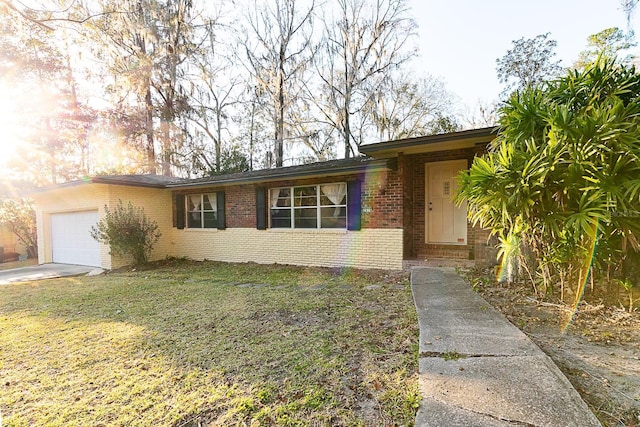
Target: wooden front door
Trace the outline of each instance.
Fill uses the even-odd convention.
[[[429,163],[425,164],[426,190],[426,243],[453,244],[463,245],[467,243],[467,234],[466,203],[458,207],[453,200],[458,185],[456,177],[459,172],[467,168],[467,160],[448,161]]]

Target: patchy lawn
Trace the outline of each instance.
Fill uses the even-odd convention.
[[[349,270],[337,270],[204,262],[167,261],[141,271],[121,271],[95,277],[74,277],[0,287],[0,409],[4,426],[61,425],[121,426],[278,425],[413,425],[419,400],[417,377],[417,321],[407,274]]]

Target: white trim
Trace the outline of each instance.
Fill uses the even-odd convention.
[[[268,229],[279,230],[347,230],[348,215],[347,208],[348,205],[347,182],[328,182],[330,183],[311,184],[286,187],[276,187],[268,189],[268,198],[269,202],[268,209]],[[321,200],[322,194],[321,187],[327,185],[344,185],[345,195],[343,196],[345,203],[338,205],[325,205],[321,204]],[[344,208],[345,227],[322,227],[322,208]],[[315,192],[316,204],[313,206],[295,206],[295,189],[304,187],[313,187],[317,190]],[[316,209],[316,228],[295,227],[296,211],[300,211],[304,209]],[[272,227],[272,209],[285,209],[291,211],[290,222],[290,227]],[[281,207],[273,207],[273,201],[272,196],[273,192],[285,189],[289,190],[289,206]]]

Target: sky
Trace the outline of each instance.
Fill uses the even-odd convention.
[[[414,0],[409,0],[413,15],[418,25],[420,56],[414,65],[417,71],[441,77],[449,90],[459,97],[462,104],[472,109],[479,101],[488,102],[497,98],[502,89],[496,74],[496,59],[502,57],[513,46],[512,41],[522,38],[529,39],[541,34],[551,32],[549,38],[557,41],[555,58],[562,60],[561,66],[570,66],[586,46],[588,36],[611,27],[627,28],[627,20],[618,0]],[[631,21],[636,34],[640,34],[640,10]]]

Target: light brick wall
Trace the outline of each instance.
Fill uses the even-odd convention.
[[[93,210],[97,210],[101,219],[105,213],[105,205],[113,209],[121,199],[125,205],[130,201],[135,206],[142,207],[149,218],[157,222],[162,235],[151,255],[152,260],[162,259],[169,255],[171,228],[171,192],[167,190],[88,183],[70,187],[65,187],[44,193],[33,195],[36,205],[36,215],[38,235],[38,258],[40,264],[52,262],[51,230],[50,215],[54,213]],[[132,263],[128,259],[111,256],[109,246],[100,243],[100,250],[101,266],[106,269],[116,268]]]
[[[134,207],[139,207],[143,208],[146,215],[149,219],[157,222],[161,236],[154,248],[150,256],[150,261],[163,259],[172,254],[173,246],[171,245],[172,223],[172,198],[170,190],[137,187],[117,186],[109,186],[108,198],[108,202],[111,209],[115,208],[121,199],[125,207],[130,200]],[[131,264],[131,259],[115,256],[111,258],[109,268],[117,268]]]
[[[364,229],[360,231],[332,230],[259,230],[252,228],[237,228],[222,230],[179,230],[174,228],[171,242],[173,255],[198,260],[212,260],[230,262],[253,262],[265,264],[272,263],[332,267],[349,266],[359,268],[402,269],[402,229]]]
[[[50,219],[51,213],[85,210],[98,210],[100,217],[104,217],[104,206],[115,207],[120,200],[143,208],[149,218],[156,221],[162,234],[151,255],[151,260],[158,260],[170,256],[185,257],[198,260],[206,259],[230,262],[254,262],[266,264],[272,263],[334,267],[350,266],[359,268],[402,269],[402,255],[403,233],[401,228],[365,228],[360,231],[332,230],[258,230],[253,227],[240,227],[223,230],[179,230],[173,226],[172,194],[170,190],[97,184],[83,184],[76,186],[63,188],[35,195],[39,246],[39,263],[52,262]],[[131,260],[110,256],[108,246],[100,244],[101,266],[107,269],[117,268],[129,264]],[[255,196],[253,187],[245,186],[238,193],[251,195],[247,200],[253,200]],[[237,197],[229,197],[235,192],[227,190],[228,211]],[[248,215],[251,223],[255,224],[255,216]],[[236,222],[230,217],[227,211],[228,223]],[[255,212],[255,205],[248,211]]]

